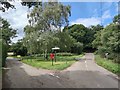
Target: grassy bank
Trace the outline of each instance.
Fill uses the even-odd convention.
[[[98,55],[96,55],[95,58],[96,63],[101,66],[110,71],[116,74],[119,74],[120,76],[120,64],[115,63],[111,60],[105,59],[107,58],[102,58]]]
[[[23,59],[22,62],[32,66],[34,67],[46,69],[51,70],[63,70],[68,67],[72,65],[75,61],[75,58],[81,57],[84,55],[76,55],[72,56],[57,56],[56,59],[58,61],[55,62],[54,60],[53,65],[52,67],[52,62],[49,58],[49,60],[44,60],[43,57],[38,57],[35,59],[36,58],[30,59]]]

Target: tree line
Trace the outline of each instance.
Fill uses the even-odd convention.
[[[119,24],[120,19],[120,15],[116,15],[113,20],[114,21],[105,27],[99,25],[87,27],[81,24],[75,24],[70,26],[68,18],[71,16],[71,7],[68,5],[63,5],[62,3],[58,2],[43,2],[45,3],[40,3],[35,5],[31,11],[27,16],[29,23],[30,24],[24,27],[25,37],[21,40],[20,40],[16,43],[11,46],[10,45],[9,51],[13,51],[15,54],[16,55],[20,55],[24,56],[30,54],[42,54],[42,53],[46,54],[52,52],[52,48],[56,46],[60,48],[59,52],[69,52],[77,54],[81,54],[83,52],[95,52],[99,54],[103,57],[107,57],[109,59],[111,59],[119,63],[120,61],[120,56],[119,58],[120,52],[120,22]],[[2,35],[1,40],[2,41],[4,40],[4,43],[2,42],[1,43],[6,44],[8,46],[11,41],[10,38],[13,37],[11,38],[15,37],[16,33],[16,30],[12,29],[10,26],[9,22],[6,22],[8,21],[1,18],[0,19],[3,24],[1,28]],[[61,28],[63,25],[65,29],[61,30]],[[2,55],[2,57],[6,57],[6,55]],[[1,51],[6,51],[4,50],[3,50]],[[3,52],[4,54],[6,53],[4,52]]]

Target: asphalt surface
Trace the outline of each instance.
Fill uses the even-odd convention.
[[[118,88],[118,79],[117,75],[114,74],[99,66],[94,62],[94,55],[91,53],[86,53],[86,54],[83,59],[75,63],[70,67],[62,71],[54,71],[50,70],[38,69],[22,63],[22,62],[12,59],[8,58],[7,63],[7,67],[8,68],[4,69],[3,76],[3,88]]]

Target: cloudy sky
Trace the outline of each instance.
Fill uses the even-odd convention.
[[[71,17],[69,17],[69,25],[78,24],[83,24],[87,27],[91,26],[89,25],[94,25],[101,24],[105,26],[112,22],[113,17],[116,15],[117,15],[118,11],[118,6],[117,2],[61,2],[65,5],[70,5],[71,7]],[[27,14],[29,10],[27,7],[21,5],[20,2],[13,2],[14,6],[15,4],[16,9],[10,9],[7,11],[3,13],[4,12],[0,12],[0,16],[1,16],[6,19],[7,19],[9,23],[10,23],[13,28],[18,29],[17,32],[18,33],[16,38],[12,39],[13,42],[17,42],[17,40],[23,38],[24,34],[23,29],[28,23],[27,18]]]

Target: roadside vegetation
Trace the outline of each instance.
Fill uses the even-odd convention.
[[[105,58],[101,58],[100,55],[95,55],[95,60],[97,64],[112,72],[118,75],[120,75],[120,64],[116,63],[115,64],[113,60],[110,60]]]
[[[56,56],[56,63],[54,59],[53,64],[52,66],[52,61],[49,57],[48,60],[44,60],[44,58],[42,57],[29,57],[31,58],[27,57],[22,57],[23,61],[22,59],[22,62],[37,68],[41,68],[51,70],[63,70],[70,66],[74,63],[75,63],[76,59],[76,58],[80,58],[85,54],[77,55],[71,55],[66,53],[66,54],[63,53],[59,54],[61,53],[57,54],[60,56]]]

